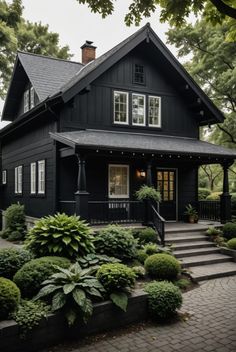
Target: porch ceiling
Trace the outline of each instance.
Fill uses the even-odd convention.
[[[228,159],[232,160],[236,159],[236,151],[206,142],[191,138],[167,136],[152,134],[131,133],[125,132],[118,132],[99,130],[93,130],[82,130],[70,132],[54,133],[50,133],[51,137],[55,140],[73,148],[92,149],[122,151],[146,153],[169,154],[178,155],[210,157],[222,159]]]

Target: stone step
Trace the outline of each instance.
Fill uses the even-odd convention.
[[[174,238],[185,237],[194,237],[199,235],[200,236],[204,236],[202,235],[206,236],[205,233],[205,231],[198,231],[200,230],[191,232],[190,231],[186,232],[170,233],[166,233],[165,236],[167,238],[172,238],[176,239]]]
[[[220,251],[218,247],[209,247],[205,248],[198,248],[200,249],[195,248],[193,249],[175,250],[173,253],[176,258],[181,258],[190,257],[194,255],[195,256],[207,254],[220,253]]]
[[[169,237],[165,237],[165,242],[169,244],[170,243],[174,243],[195,241],[199,241],[206,240],[207,242],[207,239],[205,235],[191,235],[187,236],[183,236]]]
[[[167,226],[165,228],[165,233],[168,234],[172,234],[188,232],[188,233],[199,232],[199,231],[204,232],[210,227],[214,227],[219,228],[223,226],[218,222],[213,222],[215,221],[211,222],[207,222],[206,224],[197,223],[199,224],[190,224],[186,223],[175,225],[174,223],[172,224],[167,224]]]
[[[236,263],[234,262],[228,262],[226,263],[222,263],[200,266],[191,267],[187,268],[191,271],[191,274],[192,278],[196,281],[202,281],[210,279],[229,276],[236,275]]]
[[[181,250],[196,249],[196,250],[200,248],[205,248],[214,247],[215,249],[215,244],[213,242],[207,241],[192,241],[188,242],[182,242],[174,244],[173,243],[172,249],[175,251]]]
[[[232,258],[226,255],[220,254],[221,253],[217,253],[215,254],[210,254],[195,256],[184,258],[179,258],[179,259],[181,262],[183,268],[185,268],[202,265],[208,265],[212,264],[221,263],[231,262],[232,260]]]

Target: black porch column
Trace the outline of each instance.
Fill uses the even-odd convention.
[[[78,175],[77,186],[77,190],[75,194],[75,203],[76,201],[75,209],[76,215],[78,215],[82,218],[86,220],[88,220],[88,198],[89,194],[86,190],[86,176],[85,163],[85,159],[83,155],[77,154],[76,155],[78,162]]]
[[[147,185],[151,187],[152,185],[153,187],[153,183],[152,170],[152,163],[153,162],[149,161],[147,163],[147,176],[146,181],[147,179]]]
[[[148,226],[151,220],[151,201],[149,200],[145,200],[144,209],[145,213],[144,214],[144,219],[143,224],[144,226]],[[147,163],[147,169],[146,180],[147,186],[152,187],[153,185],[152,168],[152,164],[151,160],[148,160]]]
[[[223,173],[223,192],[220,197],[220,209],[221,213],[220,215],[221,219],[221,223],[223,223],[223,224],[231,220],[231,196],[229,193],[228,171],[229,166],[230,168],[231,163],[224,163],[223,165],[222,163]]]

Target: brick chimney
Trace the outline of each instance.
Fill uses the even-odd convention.
[[[82,51],[82,63],[86,65],[87,64],[91,61],[93,61],[96,57],[96,47],[92,45],[94,43],[91,41],[86,40],[85,45],[84,43],[81,47]]]

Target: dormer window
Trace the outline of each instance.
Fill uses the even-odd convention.
[[[33,87],[32,86],[28,88],[24,93],[24,112],[26,112],[33,108],[35,105],[35,92]]]
[[[144,66],[139,64],[135,64],[134,67],[134,73],[133,82],[137,84],[143,84],[141,85],[145,84],[145,77]]]

